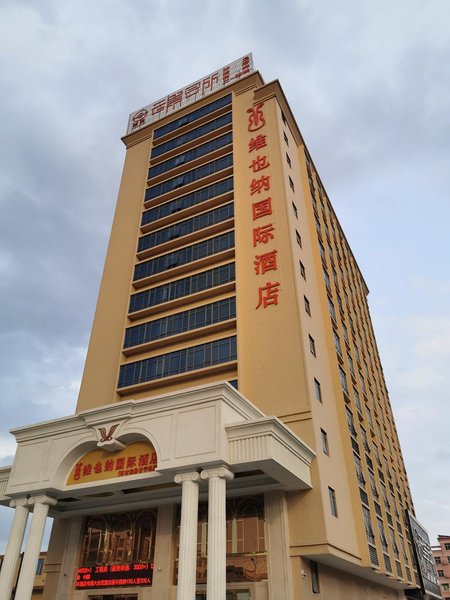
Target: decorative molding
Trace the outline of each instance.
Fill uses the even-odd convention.
[[[12,508],[16,508],[20,506],[25,506],[29,505],[28,500],[28,498],[15,498],[10,501],[9,506]]]
[[[28,498],[27,505],[32,506],[39,504],[45,504],[49,506],[54,506],[57,504],[57,500],[48,496],[44,494],[45,495],[41,495]]]
[[[200,474],[195,471],[193,472],[182,473],[175,475],[174,479],[175,483],[180,484],[181,484],[186,481],[198,482],[200,478]]]
[[[219,466],[221,467],[212,468],[201,471],[200,475],[201,479],[206,480],[216,477],[227,480],[231,481],[234,477],[234,473],[224,466]]]
[[[95,428],[99,441],[97,442],[97,446],[109,452],[114,452],[122,450],[126,447],[125,444],[116,439],[115,439],[114,435],[118,429],[124,423],[115,423],[108,428],[107,430],[107,426],[97,427]]]

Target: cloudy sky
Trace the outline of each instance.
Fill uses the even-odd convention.
[[[371,291],[369,301],[418,517],[428,529],[433,544],[438,533],[450,534],[450,409],[450,270],[448,259],[450,212],[450,3],[446,0],[205,0],[39,0],[2,0],[0,7],[0,341],[0,465],[10,464],[16,447],[9,428],[72,413],[75,406],[124,157],[123,136],[129,113],[251,51],[266,81],[279,78]],[[4,549],[12,510],[0,509],[0,553]]]

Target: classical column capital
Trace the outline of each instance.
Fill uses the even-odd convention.
[[[200,474],[200,476],[203,480],[207,480],[216,477],[227,480],[231,481],[234,477],[234,473],[231,472],[228,468],[224,466],[203,470]]]
[[[33,506],[37,504],[45,504],[49,506],[53,506],[57,504],[57,500],[48,496],[44,494],[39,496],[30,497],[27,502],[29,506]]]
[[[20,506],[27,506],[28,504],[28,499],[26,498],[15,498],[11,500],[9,506],[12,508],[16,508]]]
[[[182,473],[175,475],[174,479],[174,483],[181,484],[186,481],[198,482],[200,478],[200,476],[198,472],[194,471],[195,472],[190,472]]]

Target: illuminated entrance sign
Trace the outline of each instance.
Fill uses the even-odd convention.
[[[138,130],[145,126],[162,118],[196,101],[201,99],[247,75],[254,71],[253,62],[251,52],[226,66],[195,82],[163,98],[132,113],[129,118],[127,134]]]
[[[70,473],[67,481],[67,485],[75,485],[132,475],[135,475],[154,471],[157,467],[157,456],[154,448],[149,442],[137,442],[129,445],[122,450],[112,453],[102,449],[95,449],[79,459],[73,467]]]
[[[128,586],[145,585],[151,585],[152,581],[153,567],[153,563],[143,562],[123,564],[99,565],[84,567],[80,567],[77,571],[76,580],[75,589]]]

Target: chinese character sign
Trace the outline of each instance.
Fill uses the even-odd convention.
[[[267,135],[264,130],[266,123],[263,101],[247,109],[247,131],[252,135],[248,141],[248,153],[251,157],[248,165],[251,175],[248,192],[250,200],[252,219],[254,223],[252,231],[252,238],[253,248],[258,248],[258,253],[254,255],[253,265],[256,276],[263,276],[270,271],[278,271],[277,250],[266,246],[274,242],[276,233],[273,216],[275,201],[270,193],[271,187],[270,161],[267,153]],[[278,275],[274,274],[275,280],[269,281],[265,278],[258,287],[256,310],[265,308],[278,305],[278,299],[280,284]]]
[[[254,71],[252,54],[250,53],[228,65],[209,75],[131,114],[128,123],[127,134],[131,133],[188,105],[232,83]]]
[[[142,585],[151,585],[154,565],[148,562],[144,563],[133,563],[111,564],[83,566],[77,569],[75,589],[91,588],[118,587]]]
[[[146,442],[136,442],[117,452],[109,452],[103,449],[97,449],[88,453],[79,459],[72,468],[67,481],[67,485],[75,485],[85,483],[144,473],[153,472],[157,466],[157,458],[154,447],[150,444]]]

